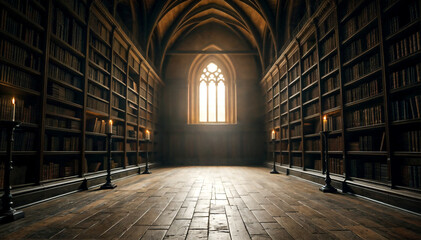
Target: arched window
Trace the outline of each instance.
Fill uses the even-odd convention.
[[[190,67],[188,75],[188,94],[187,98],[188,108],[188,116],[187,120],[188,124],[237,124],[237,116],[236,71],[229,57],[225,54],[215,55],[199,54],[193,61]],[[204,50],[211,50],[222,51],[219,48],[212,46]]]
[[[207,65],[204,69],[200,77],[199,92],[199,121],[203,123],[210,122],[226,122],[225,93],[225,79],[223,74],[220,68],[216,64],[212,62]]]

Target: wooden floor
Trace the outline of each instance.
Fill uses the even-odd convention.
[[[26,214],[25,218],[9,224],[0,225],[0,239],[192,239],[352,239],[421,239],[421,217],[359,198],[343,194],[324,194],[318,190],[319,186],[293,177],[282,175],[270,175],[268,169],[255,167],[179,167],[155,169],[152,175],[139,175],[116,181],[118,187],[113,190],[93,190],[76,193],[47,202],[23,209]]]

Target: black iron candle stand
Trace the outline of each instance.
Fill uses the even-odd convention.
[[[275,151],[276,148],[275,143],[275,139],[272,139],[273,147],[273,168],[271,172],[269,173],[272,174],[279,174],[279,173],[276,169],[276,164],[275,166],[276,162]]]
[[[151,172],[149,170],[149,166],[148,162],[149,160],[148,153],[148,149],[149,141],[147,138],[146,143],[146,163],[144,172],[141,174],[151,174]]]
[[[321,133],[322,143],[323,156],[326,172],[325,183],[326,184],[319,189],[319,190],[326,193],[334,193],[338,191],[331,185],[331,181],[329,169],[328,150],[328,143],[329,131],[323,131],[319,133]]]
[[[2,209],[0,213],[0,222],[10,222],[24,217],[24,212],[13,209],[13,199],[12,195],[11,190],[12,189],[10,180],[11,170],[13,170],[13,157],[12,155],[14,139],[14,130],[20,126],[20,122],[12,121],[0,121],[0,127],[6,129],[8,142],[7,143],[7,157],[5,162],[4,175],[4,194],[2,197]]]
[[[106,183],[100,187],[102,188],[100,189],[113,189],[118,186],[114,184],[111,181],[111,163],[112,157],[111,153],[112,139],[112,133],[107,133],[108,142],[107,157],[107,172]]]

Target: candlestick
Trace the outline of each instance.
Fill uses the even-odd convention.
[[[12,101],[13,108],[12,117],[12,121],[15,121],[15,112],[16,110],[15,99],[13,96]]]
[[[146,132],[146,134],[145,139],[149,141],[150,139],[150,133],[147,129]]]
[[[113,122],[110,118],[109,123],[108,128],[109,126],[108,130],[108,133],[111,133],[112,135],[112,126]]]
[[[275,130],[272,130],[271,136],[271,140],[275,140]]]
[[[328,126],[327,117],[326,115],[324,116],[323,117],[323,131],[327,131],[328,130]]]

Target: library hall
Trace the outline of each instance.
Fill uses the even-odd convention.
[[[0,239],[131,239],[223,240],[292,239],[421,239],[421,0],[0,0]]]

